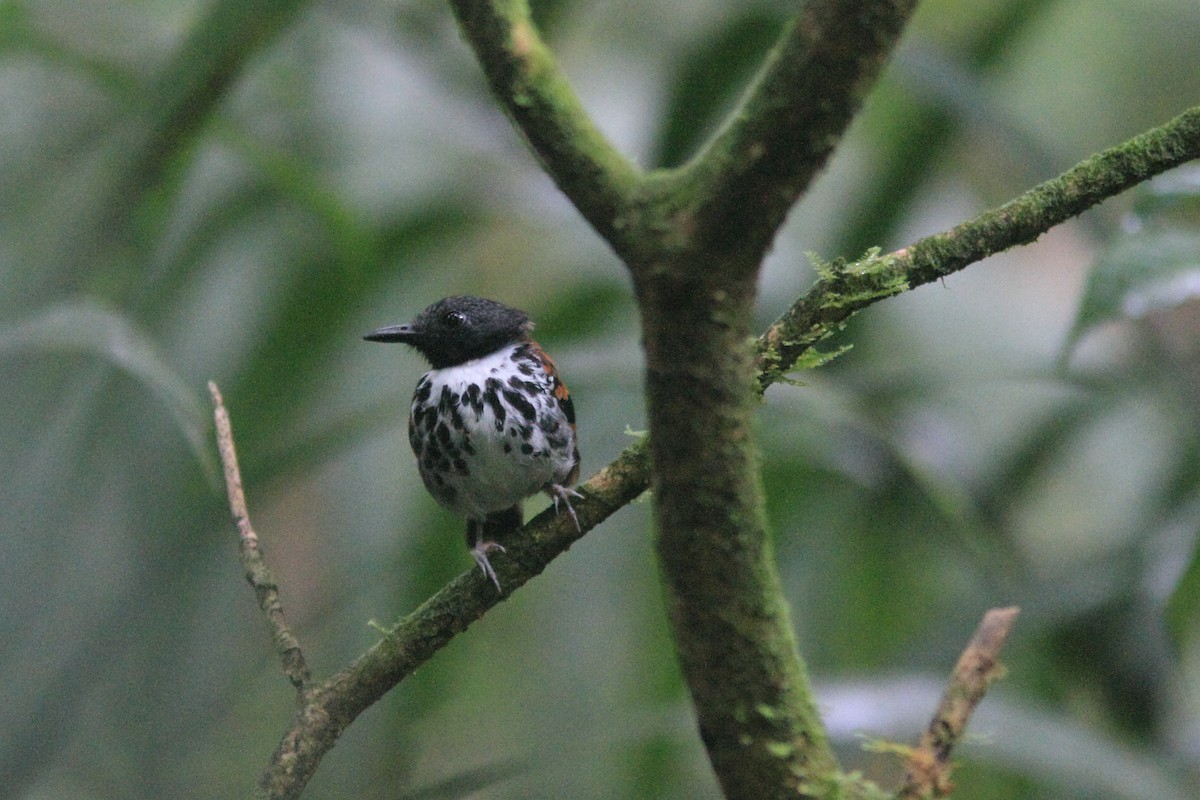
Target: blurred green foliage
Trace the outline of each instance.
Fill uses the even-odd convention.
[[[393,620],[470,563],[460,524],[422,491],[401,432],[408,394],[423,366],[412,354],[360,342],[359,335],[456,291],[490,295],[530,310],[577,397],[585,475],[607,463],[643,424],[636,314],[621,268],[542,175],[500,113],[441,3],[1,1],[0,6],[0,460],[0,598],[0,771],[3,797],[235,797],[250,788],[290,715],[291,698],[240,570],[209,440],[205,380],[216,379],[230,406],[254,516],[292,619],[319,676],[338,668],[375,638],[370,619]],[[855,732],[912,742],[933,708],[940,683],[984,609],[1014,602],[1026,609],[1007,654],[1010,676],[983,704],[959,777],[960,797],[1188,797],[1200,776],[1199,365],[1195,172],[1183,172],[1104,206],[1039,242],[869,310],[845,331],[848,354],[768,393],[761,421],[767,494],[795,621],[848,764],[888,781],[896,763],[861,751]],[[803,252],[849,256],[944,228],[1180,111],[1200,97],[1200,8],[1192,1],[930,0],[826,175],[791,217],[762,276],[764,326],[812,280]],[[310,792],[317,797],[716,797],[664,626],[646,502],[620,512],[363,717],[325,762]],[[588,3],[537,2],[536,16],[600,126],[646,167],[682,162],[728,114],[789,6],[773,2]]]

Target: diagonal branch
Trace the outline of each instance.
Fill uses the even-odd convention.
[[[217,385],[210,380],[208,386],[214,406],[214,416],[218,447],[226,481],[227,494],[232,515],[239,532],[240,546],[240,559],[248,582],[254,590],[260,607],[272,631],[272,637],[285,674],[296,688],[302,691],[309,682],[311,674],[298,640],[287,623],[280,600],[278,586],[265,561],[258,537],[252,526],[246,502],[229,416]]]
[[[513,121],[556,184],[604,239],[620,250],[619,243],[628,238],[618,220],[642,177],[636,167],[615,149],[590,118],[537,31],[525,0],[450,0],[460,26],[481,64],[497,101]]]
[[[1021,610],[1016,607],[991,609],[986,613],[955,666],[940,704],[919,744],[910,754],[905,784],[896,795],[897,800],[946,797],[951,789],[949,760],[953,750],[962,739],[970,716],[992,683],[1004,674],[998,658]]]
[[[752,92],[729,126],[686,169],[682,179],[689,184],[693,198],[689,223],[700,239],[695,244],[705,251],[750,253],[746,263],[754,269],[793,204],[824,165],[883,67],[916,5],[916,0],[817,0],[807,3],[781,36]]]
[[[997,252],[1035,241],[1040,235],[1097,204],[1171,168],[1200,157],[1200,105],[1151,130],[1089,158],[1064,173],[1033,188],[1013,200],[949,230],[923,238],[907,247],[882,256],[871,255],[858,262],[824,271],[814,286],[788,309],[759,339],[756,363],[759,370],[759,384],[762,389],[795,367],[798,360],[820,341],[835,332],[850,316],[882,299],[950,275]]]
[[[633,445],[579,488],[585,498],[574,503],[579,529],[565,516],[548,509],[529,522],[519,535],[513,536],[504,557],[494,563],[506,594],[497,595],[491,583],[474,569],[453,580],[389,630],[384,638],[350,665],[321,684],[307,688],[285,734],[260,781],[260,789],[268,798],[298,798],[327,752],[354,719],[490,609],[542,571],[581,536],[641,494],[646,489],[649,470],[644,439]]]

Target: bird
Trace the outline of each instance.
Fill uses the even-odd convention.
[[[424,357],[431,367],[417,382],[409,410],[408,437],[424,487],[441,506],[467,518],[467,544],[480,570],[503,593],[488,554],[506,549],[497,539],[522,525],[522,501],[542,491],[551,496],[557,513],[561,503],[579,531],[579,522],[570,500],[583,497],[570,487],[578,479],[580,467],[573,400],[553,361],[532,337],[533,323],[527,313],[490,299],[466,295],[449,296],[428,306],[409,323],[380,327],[363,336],[366,341],[408,344]]]

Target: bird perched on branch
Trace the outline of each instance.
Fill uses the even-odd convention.
[[[451,296],[429,306],[410,323],[379,328],[363,337],[369,341],[406,343],[422,354],[432,367],[417,383],[408,421],[409,440],[425,487],[441,505],[468,518],[467,543],[481,571],[500,589],[500,583],[487,555],[505,549],[495,538],[522,525],[521,501],[543,490],[579,524],[569,500],[580,495],[568,487],[578,479],[580,459],[576,441],[573,402],[551,359],[530,336],[533,324],[527,314],[492,300],[468,296]]]

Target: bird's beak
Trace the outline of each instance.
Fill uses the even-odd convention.
[[[419,332],[409,323],[382,327],[372,331],[364,336],[364,340],[378,342],[393,342],[410,343],[419,336]]]

